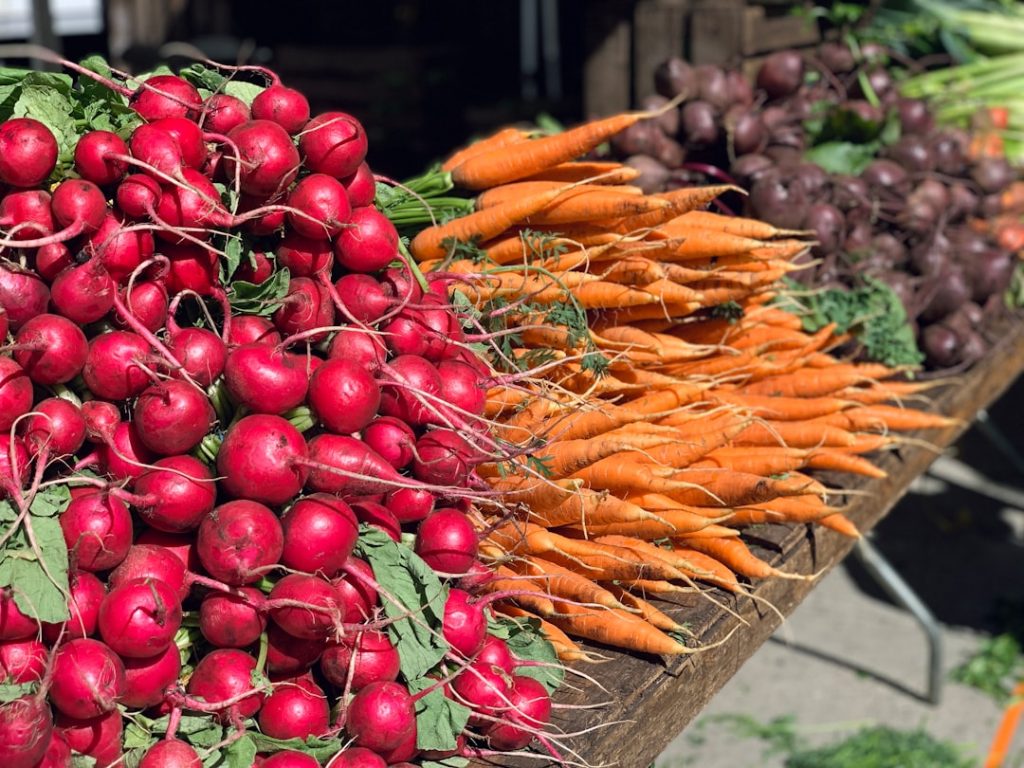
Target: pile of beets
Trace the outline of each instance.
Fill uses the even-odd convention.
[[[141,120],[127,137],[100,130],[83,133],[74,149],[73,171],[54,179],[59,147],[49,127],[28,115],[0,123],[0,504],[17,518],[0,528],[0,547],[19,526],[31,542],[32,499],[63,485],[71,490],[58,516],[70,562],[67,618],[56,624],[36,621],[16,582],[0,588],[0,691],[34,682],[25,694],[0,702],[0,762],[7,768],[70,766],[72,754],[87,755],[100,768],[123,760],[123,727],[135,711],[169,722],[140,760],[143,768],[199,768],[205,756],[175,733],[182,713],[225,725],[225,744],[254,729],[273,739],[335,738],[337,768],[404,766],[417,756],[416,699],[407,687],[373,568],[354,554],[363,522],[404,543],[449,585],[442,621],[430,628],[450,649],[435,674],[438,690],[470,710],[469,727],[448,754],[525,748],[548,720],[551,699],[500,638],[489,634],[486,602],[463,590],[484,579],[470,499],[482,491],[471,469],[492,447],[482,415],[489,369],[469,352],[443,282],[428,283],[400,257],[396,228],[377,210],[364,130],[355,117],[336,111],[311,118],[303,95],[274,81],[250,103],[220,92],[203,99],[196,87],[176,75],[157,75],[126,95]],[[247,315],[231,306],[236,280],[250,291],[285,271],[283,296]],[[315,768],[318,761],[298,748],[258,755],[265,768]],[[233,273],[220,246],[235,237],[242,242],[242,261]]]
[[[784,228],[813,230],[818,242],[807,260],[813,264],[792,277],[815,287],[852,286],[868,274],[891,286],[903,303],[929,368],[940,369],[969,365],[985,353],[988,343],[979,330],[987,316],[1001,313],[1016,259],[975,221],[996,216],[1002,208],[1000,194],[1017,176],[1004,158],[974,151],[971,135],[960,129],[937,126],[925,102],[901,97],[884,48],[868,43],[855,50],[840,42],[824,42],[811,54],[789,50],[772,54],[762,63],[752,84],[742,73],[708,65],[694,67],[679,59],[666,60],[655,73],[656,95],[645,101],[644,108],[659,109],[671,99],[681,99],[680,107],[626,130],[612,142],[615,153],[643,173],[638,183],[650,192],[709,182],[734,182],[750,192],[749,198],[731,197],[726,203],[743,213]],[[813,161],[825,142],[832,143],[831,174]],[[843,172],[843,152],[864,157],[853,172]]]

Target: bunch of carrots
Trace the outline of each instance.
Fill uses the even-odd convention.
[[[510,127],[457,152],[444,166],[458,186],[477,193],[475,213],[422,230],[409,247],[422,268],[442,276],[486,319],[499,316],[515,343],[494,348],[492,357],[510,366],[545,355],[530,384],[496,387],[489,392],[488,411],[496,437],[516,448],[517,459],[477,469],[519,514],[494,514],[480,551],[496,572],[487,588],[515,595],[499,604],[507,615],[535,617],[564,660],[590,658],[573,637],[652,654],[692,654],[681,625],[650,599],[714,586],[742,596],[753,579],[809,577],[781,572],[753,554],[740,537],[741,527],[766,522],[816,523],[853,537],[858,530],[832,502],[837,496],[808,470],[831,470],[881,478],[884,474],[866,455],[909,441],[892,433],[949,426],[949,418],[892,404],[917,396],[929,385],[901,379],[887,366],[846,362],[829,353],[844,340],[829,327],[808,335],[799,318],[774,306],[780,278],[796,268],[791,261],[810,247],[804,233],[780,230],[755,220],[722,216],[702,210],[728,187],[688,188],[651,196],[628,184],[636,175],[630,167],[578,159],[648,113],[630,113],[592,122],[557,135],[536,138]]]

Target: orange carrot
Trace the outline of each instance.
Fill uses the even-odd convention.
[[[555,528],[568,525],[582,526],[629,522],[656,518],[655,514],[641,507],[607,493],[583,489],[579,493],[567,499],[555,507],[548,509],[533,507],[530,511],[530,521],[549,528]]]
[[[547,594],[554,598],[561,598],[580,603],[598,605],[608,608],[626,608],[623,604],[611,593],[587,577],[541,557],[529,557],[515,563],[513,567],[519,574],[533,577],[531,583],[536,585]]]
[[[813,469],[847,472],[873,478],[882,478],[887,477],[887,473],[859,455],[837,450],[821,449],[816,449],[808,452],[806,466]]]
[[[1011,698],[1004,711],[995,735],[989,749],[983,768],[999,768],[1003,765],[1022,715],[1024,711],[1024,680],[1016,683],[1011,693]]]
[[[599,537],[615,535],[631,537],[645,541],[653,541],[675,535],[728,536],[737,535],[734,531],[714,523],[715,518],[696,514],[683,509],[670,512],[663,512],[646,520],[584,525],[576,524],[567,527],[578,534]],[[729,519],[730,515],[726,514],[716,519],[724,521]]]
[[[688,547],[704,553],[718,560],[734,572],[752,579],[761,579],[773,577],[779,577],[803,579],[808,577],[793,574],[783,573],[754,555],[743,541],[735,538],[729,539],[687,539],[682,539]]]
[[[850,401],[832,397],[807,398],[754,395],[738,392],[728,392],[717,390],[710,395],[716,401],[737,405],[750,409],[752,416],[773,421],[807,421],[838,413],[854,404]]]
[[[673,564],[695,579],[714,584],[732,592],[738,592],[742,589],[734,572],[726,565],[715,558],[693,548],[678,545],[673,548]]]
[[[811,422],[782,421],[778,422],[755,421],[734,437],[734,443],[738,446],[787,446],[793,448],[838,447],[849,446],[855,442],[854,435],[837,427]]]
[[[609,161],[574,161],[564,163],[548,168],[540,173],[523,180],[526,181],[552,181],[564,183],[582,181],[599,177],[593,182],[607,185],[624,184],[634,180],[640,176],[640,172],[632,167]]]
[[[509,503],[519,503],[531,506],[552,507],[571,497],[582,487],[582,483],[576,480],[567,479],[563,480],[550,480],[529,476],[511,476],[490,481],[494,489],[503,493],[505,500]]]
[[[838,364],[829,368],[814,372],[813,376],[805,371],[770,377],[742,388],[743,394],[795,397],[801,396],[814,397],[828,396],[849,397],[843,390],[862,382],[869,382],[884,378],[892,373],[888,367],[878,364]]]
[[[626,611],[614,609],[595,609],[579,608],[566,603],[556,604],[560,614],[550,618],[551,623],[574,635],[596,642],[636,652],[664,655],[678,655],[699,652],[683,645],[639,617]]]
[[[652,117],[652,113],[627,113],[589,122],[557,134],[517,143],[468,158],[452,170],[452,176],[455,183],[467,189],[480,190],[533,176],[550,168],[582,156],[613,136],[642,119]]]
[[[853,523],[846,516],[841,513],[836,513],[820,518],[817,522],[821,525],[851,538],[860,538],[861,534]]]
[[[476,209],[480,210],[505,204],[513,200],[551,190],[565,189],[567,182],[545,181],[521,181],[492,188],[480,194],[476,200]],[[563,205],[569,199],[596,194],[620,194],[642,199],[643,193],[639,187],[618,185],[610,186],[596,184],[580,183],[573,186],[551,207]],[[574,223],[581,220],[573,220]]]
[[[741,472],[764,475],[778,475],[797,470],[804,466],[808,455],[808,450],[778,446],[727,446],[716,450],[706,455],[701,461],[694,464],[692,468],[716,468],[731,469]]]
[[[548,616],[555,612],[555,608],[544,589],[528,580],[516,578],[519,574],[504,565],[495,567],[495,571],[498,576],[485,582],[480,588],[484,593],[501,592],[517,592],[511,599],[522,606],[542,616]]]
[[[610,228],[619,232],[629,232],[656,227],[678,216],[705,206],[721,195],[731,191],[739,191],[737,187],[730,185],[718,185],[720,186],[684,187],[655,195],[669,202],[670,206],[663,209],[624,218],[610,224]]]
[[[767,223],[754,219],[723,215],[708,211],[694,210],[681,217],[686,224],[707,229],[717,229],[733,235],[761,240],[769,240],[779,237],[789,237],[802,235],[806,233],[796,230],[778,229]]]
[[[595,462],[623,451],[643,451],[659,446],[673,443],[675,439],[672,428],[664,428],[660,433],[638,434],[627,426],[604,434],[598,439],[591,439],[553,442],[538,450],[535,455],[546,464],[550,477],[561,478],[569,476]]]
[[[489,136],[474,142],[450,156],[441,166],[442,171],[449,172],[468,159],[489,151],[500,149],[514,143],[528,141],[529,134],[519,128],[511,127],[506,127]]]
[[[639,613],[642,618],[654,627],[667,632],[676,632],[683,631],[684,627],[651,603],[643,599],[617,584],[606,584],[605,588],[622,603],[628,608]]]
[[[539,622],[539,629],[545,637],[553,646],[560,660],[564,662],[573,661],[587,661],[591,658],[559,628],[530,612],[514,606],[502,604],[497,607],[498,611],[504,615],[514,618],[521,618]]]

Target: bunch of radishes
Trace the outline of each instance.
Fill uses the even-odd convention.
[[[218,749],[237,762],[244,742],[266,768],[305,768],[318,762],[292,738],[303,740],[339,768],[397,765],[418,755],[417,721],[425,695],[440,691],[458,722],[450,747],[426,757],[523,748],[542,730],[551,711],[547,691],[489,628],[484,602],[446,582],[459,576],[468,590],[488,577],[478,562],[472,499],[486,496],[471,467],[500,450],[482,417],[489,371],[470,351],[442,282],[428,283],[402,259],[397,231],[374,207],[375,180],[365,161],[367,138],[358,120],[338,111],[311,118],[305,97],[275,80],[249,103],[221,91],[204,95],[182,76],[158,75],[145,80],[128,98],[141,120],[127,137],[99,129],[82,134],[74,147],[73,172],[58,180],[58,143],[45,124],[27,115],[0,123],[0,436],[0,645],[0,752],[5,768],[70,765],[72,752],[89,756],[101,768],[123,759],[123,723],[160,723],[148,746],[125,756],[147,768],[197,768]],[[48,577],[68,590],[64,620],[42,623],[7,561],[39,556],[37,502],[65,488],[58,518],[71,567]],[[439,574],[440,620],[431,624],[422,605],[397,605],[385,575],[358,556],[360,522],[382,531]],[[432,636],[442,658],[421,680],[409,680],[395,629],[414,625]],[[224,728],[222,742],[203,750],[179,732],[183,714]],[[231,304],[244,291],[262,297],[241,314]],[[258,291],[273,280],[280,295]]]

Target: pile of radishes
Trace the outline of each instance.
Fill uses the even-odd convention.
[[[311,118],[305,97],[274,80],[249,103],[222,90],[204,93],[183,77],[164,74],[145,79],[127,98],[139,119],[129,135],[83,129],[69,166],[48,126],[28,114],[0,123],[0,749],[4,768],[70,766],[72,753],[89,756],[98,768],[123,762],[148,768],[195,768],[215,762],[282,768],[311,768],[327,758],[337,768],[407,765],[421,753],[426,760],[523,748],[543,732],[551,707],[542,663],[514,656],[484,601],[470,593],[489,576],[477,560],[478,518],[470,501],[488,496],[471,468],[500,451],[482,416],[490,370],[470,351],[443,282],[428,283],[403,260],[396,228],[376,208],[365,133],[357,119],[337,111]],[[19,583],[15,561],[42,563],[46,585]],[[424,593],[423,604],[404,603],[391,587],[399,573]],[[40,610],[32,595],[67,590],[57,612]],[[417,733],[423,718],[448,721],[448,733]],[[44,538],[54,516],[60,522],[56,545]],[[428,664],[403,652],[436,653]]]

